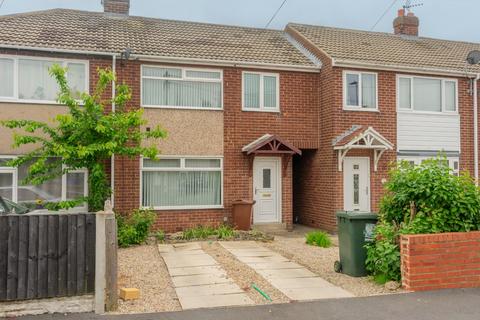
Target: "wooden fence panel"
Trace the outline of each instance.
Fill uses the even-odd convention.
[[[7,301],[93,294],[95,283],[95,235],[96,225],[95,214],[85,213],[74,214],[55,213],[51,214],[23,215],[0,215],[0,301]]]

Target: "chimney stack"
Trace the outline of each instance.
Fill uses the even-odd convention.
[[[106,13],[110,13],[127,15],[129,14],[130,0],[102,0],[101,2],[104,8],[104,12]]]
[[[398,10],[398,15],[395,19],[393,23],[394,31],[395,34],[400,35],[418,36],[419,26],[419,19],[415,16],[413,12],[409,12],[405,16],[405,9]]]

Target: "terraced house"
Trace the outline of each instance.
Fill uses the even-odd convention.
[[[145,129],[159,124],[168,131],[168,138],[157,143],[162,154],[156,159],[114,157],[110,167],[115,210],[126,213],[138,207],[152,207],[157,213],[157,227],[168,232],[201,224],[218,224],[231,219],[232,203],[239,199],[255,199],[253,223],[279,224],[290,229],[294,221],[335,231],[335,212],[339,210],[376,211],[390,162],[403,159],[416,163],[443,151],[454,171],[467,170],[478,176],[478,165],[475,90],[480,67],[468,66],[465,60],[469,51],[480,49],[479,44],[430,39],[418,36],[419,19],[402,11],[394,22],[394,33],[386,34],[289,23],[283,31],[166,20],[130,16],[128,0],[103,0],[104,13],[60,9],[0,16],[0,119],[20,119],[51,120],[55,114],[66,112],[66,108],[55,103],[56,84],[48,75],[48,67],[57,62],[67,66],[70,85],[81,92],[91,90],[97,79],[96,68],[114,68],[120,82],[128,84],[133,91],[130,108],[144,108],[148,124]],[[29,186],[20,184],[26,168],[4,168],[0,159],[0,195],[19,202],[29,202],[39,198],[51,201],[69,199],[87,192],[87,172],[77,171],[42,186]],[[0,128],[0,158],[11,158],[27,150],[11,148],[12,132]]]

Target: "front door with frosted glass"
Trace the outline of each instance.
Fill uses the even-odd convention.
[[[280,158],[260,158],[256,157],[254,161],[253,170],[253,185],[254,201],[255,199],[253,222],[256,223],[269,223],[280,222],[281,216],[280,199],[281,195],[280,186]]]
[[[369,158],[357,157],[348,157],[344,159],[343,171],[344,169],[344,210],[349,211],[363,211],[365,212],[370,211],[370,177]]]

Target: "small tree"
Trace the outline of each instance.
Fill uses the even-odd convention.
[[[71,91],[66,78],[66,69],[54,64],[49,73],[55,78],[60,88],[57,101],[67,106],[70,111],[66,114],[57,115],[53,125],[42,122],[30,120],[16,120],[0,121],[2,125],[11,129],[23,129],[24,133],[20,134],[15,133],[13,147],[17,148],[23,145],[33,144],[38,145],[34,150],[9,162],[9,165],[17,167],[23,164],[29,164],[28,175],[22,182],[37,185],[73,170],[84,168],[88,170],[88,180],[89,190],[88,197],[71,201],[66,201],[55,204],[48,204],[49,209],[71,208],[87,200],[90,210],[95,211],[102,209],[104,202],[111,194],[105,170],[105,165],[113,155],[133,157],[141,155],[153,158],[159,153],[155,146],[145,147],[141,145],[142,140],[150,138],[158,139],[166,137],[166,132],[157,127],[150,131],[142,131],[141,126],[147,122],[142,118],[143,110],[126,111],[126,105],[131,98],[131,92],[128,86],[124,84],[116,86],[116,96],[112,99],[102,100],[102,95],[107,87],[116,79],[115,75],[111,70],[98,69],[99,80],[92,95],[85,93],[80,95],[80,103],[77,95]],[[114,102],[116,109],[116,113],[106,113],[104,105]],[[56,160],[47,162],[48,157]]]

